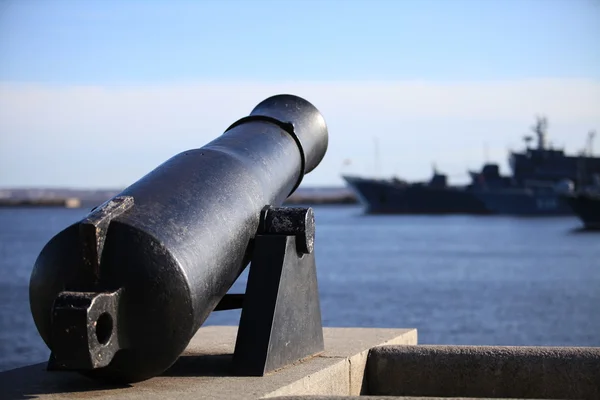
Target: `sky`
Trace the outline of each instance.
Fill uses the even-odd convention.
[[[600,130],[600,0],[512,0],[254,1],[250,0],[192,1],[70,1],[0,0],[0,187],[32,187],[117,188],[127,186],[175,154],[208,143],[265,98],[282,92],[303,96],[321,110],[329,127],[329,149],[321,165],[304,179],[304,186],[341,185],[340,173],[428,180],[433,164],[453,181],[465,181],[467,169],[478,170],[484,162],[498,162],[506,174],[508,150],[522,150],[522,139],[540,114],[548,116],[550,142],[572,153],[582,150],[589,130]]]

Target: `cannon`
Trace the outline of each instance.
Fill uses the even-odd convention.
[[[86,217],[63,230],[49,241],[38,256],[31,274],[29,292],[31,312],[40,335],[51,351],[48,367],[51,371],[78,371],[93,378],[117,382],[136,382],[161,374],[174,364],[212,311],[242,308],[231,373],[258,376],[323,351],[323,340],[314,255],[314,214],[312,209],[280,207],[285,200],[323,159],[328,145],[327,125],[320,112],[308,101],[294,95],[276,95],[259,103],[249,115],[236,121],[220,136],[202,148],[185,151],[169,159],[113,198],[92,210]],[[228,291],[249,263],[250,267],[245,294],[232,294]]]

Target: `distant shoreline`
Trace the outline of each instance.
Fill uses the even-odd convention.
[[[284,203],[284,205],[347,205],[358,204],[356,197],[350,194],[341,196],[318,196],[298,195],[292,194]]]
[[[0,199],[0,207],[48,207],[71,208],[81,208],[82,206],[81,201],[77,198],[66,198],[62,199],[58,198],[42,198],[38,199]]]
[[[74,197],[59,198],[55,197],[23,198],[0,198],[0,208],[16,207],[20,208],[33,207],[79,208],[83,208],[87,207],[91,208],[100,204],[112,196],[106,198],[98,199],[89,199]],[[332,195],[299,193],[295,193],[284,202],[285,205],[304,205],[308,206],[315,205],[351,205],[358,204],[356,197],[350,193],[345,193]]]

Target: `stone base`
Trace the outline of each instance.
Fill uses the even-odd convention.
[[[581,347],[434,346],[417,344],[417,330],[411,329],[324,328],[325,352],[262,377],[232,376],[232,359],[238,327],[202,327],[177,362],[163,375],[143,382],[117,387],[104,385],[73,372],[46,372],[46,362],[0,373],[0,399],[178,399],[251,399],[266,398],[295,400],[390,399],[449,399],[486,398],[571,399],[600,399],[600,348]]]
[[[420,345],[416,346],[381,346],[370,350],[366,372],[370,395],[389,396],[489,398],[582,399],[600,400],[600,348],[588,347],[501,346],[456,346]]]
[[[145,399],[175,399],[179,400],[192,399],[254,399],[280,396],[319,395],[355,396],[366,393],[365,370],[368,353],[371,348],[382,345],[413,345],[417,343],[417,329],[328,328],[324,328],[325,352],[306,361],[287,367],[263,377],[235,377],[230,374],[231,361],[238,327],[209,326],[200,329],[175,365],[161,376],[142,382],[120,387],[108,387],[72,372],[46,372],[46,362],[0,373],[0,399]]]

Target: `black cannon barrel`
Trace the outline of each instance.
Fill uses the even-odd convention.
[[[30,306],[39,333],[52,352],[49,368],[78,370],[95,377],[121,381],[138,381],[160,374],[175,362],[198,329],[217,305],[249,262],[262,209],[267,205],[280,205],[299,185],[305,173],[314,169],[324,157],[328,143],[327,127],[321,113],[306,100],[292,95],[277,95],[264,100],[248,116],[237,121],[218,138],[201,148],[183,152],[169,159],[118,195],[92,211],[87,217],[63,230],[50,240],[37,259],[30,280]]]

